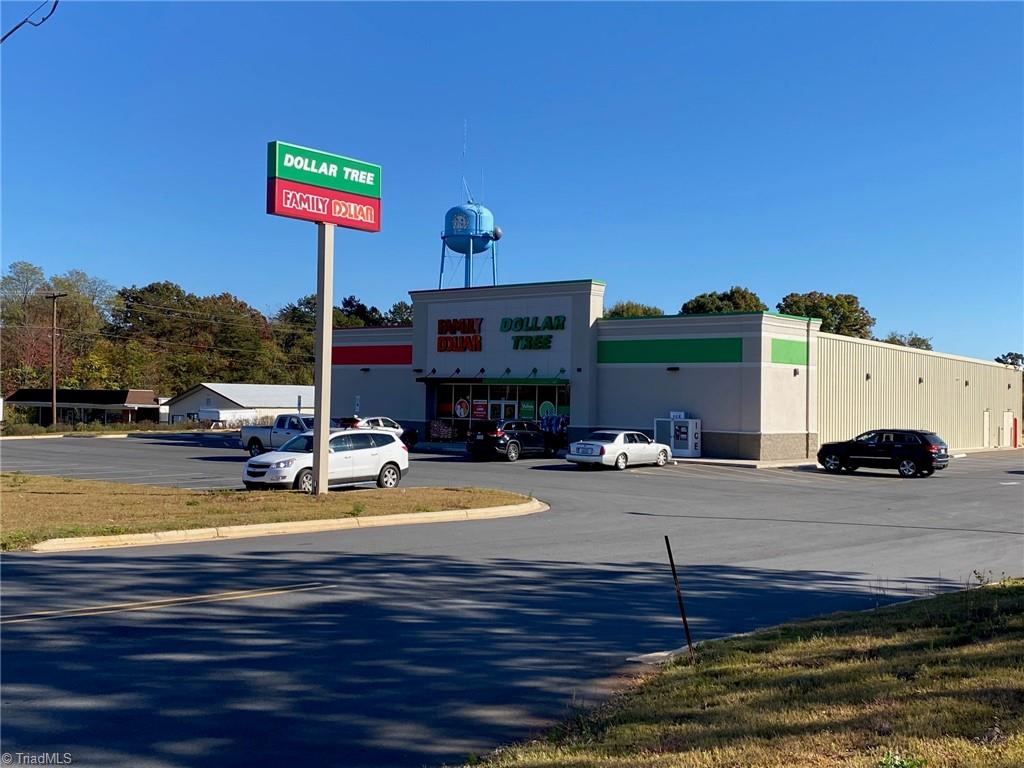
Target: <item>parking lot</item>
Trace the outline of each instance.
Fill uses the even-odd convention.
[[[700,640],[836,610],[867,608],[901,598],[964,586],[974,575],[1021,574],[1024,555],[1024,466],[1020,451],[970,455],[930,478],[905,480],[890,470],[837,476],[803,469],[762,470],[690,464],[583,473],[559,458],[479,463],[448,455],[414,454],[406,485],[489,486],[533,494],[551,504],[550,512],[519,518],[44,555],[17,553],[3,557],[3,711],[5,749],[69,749],[77,764],[112,766],[223,766],[259,751],[263,763],[419,766],[453,762],[538,731],[579,704],[592,704],[629,674],[627,657],[680,646],[684,643],[663,541],[670,535],[694,635]],[[7,470],[210,488],[237,487],[246,454],[220,437],[161,436],[115,439],[54,439],[3,443],[2,465]]]

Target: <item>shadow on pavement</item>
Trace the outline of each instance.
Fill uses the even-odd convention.
[[[144,440],[152,445],[188,447],[225,448],[237,449],[242,454],[238,433],[194,433],[147,435],[143,433],[129,433],[128,439]]]
[[[4,626],[3,743],[4,751],[70,751],[79,765],[211,767],[251,765],[437,766],[534,734],[578,705],[594,704],[621,672],[626,656],[679,647],[684,643],[670,573],[661,561],[620,565],[496,559],[474,561],[445,556],[329,554],[255,549],[237,554],[132,555],[113,558],[80,554],[42,560],[28,556],[4,558],[5,614],[316,582],[330,588],[290,595]],[[695,639],[705,639],[841,609],[866,609],[898,598],[860,573],[768,570],[708,564],[680,568],[680,577]],[[902,595],[959,586],[937,579],[901,584]]]

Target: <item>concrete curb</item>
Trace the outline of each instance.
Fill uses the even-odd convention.
[[[123,438],[135,436],[166,435],[192,435],[196,436],[210,434],[220,435],[229,434],[238,430],[227,429],[225,430],[183,431],[161,430],[139,430],[121,433],[77,432],[34,435],[8,436],[0,435],[0,444],[4,441],[21,440],[54,439],[59,438]]]
[[[132,534],[49,539],[31,546],[32,552],[46,553],[103,548],[140,546],[317,532],[402,525],[481,520],[527,515],[549,510],[549,505],[536,499],[521,504],[464,510],[448,510],[431,512],[344,518],[229,526]]]

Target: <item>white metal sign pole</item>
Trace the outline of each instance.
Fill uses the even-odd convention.
[[[330,431],[331,370],[332,358],[333,288],[334,224],[319,222],[318,227],[318,275],[316,325],[316,347],[314,381],[315,385],[313,467],[315,494],[322,495],[328,494],[328,443]]]

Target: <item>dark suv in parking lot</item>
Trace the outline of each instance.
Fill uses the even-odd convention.
[[[483,421],[474,425],[467,433],[466,449],[472,458],[482,458],[502,456],[512,463],[522,456],[530,454],[548,456],[554,456],[556,449],[555,436],[543,430],[538,422],[528,420]]]
[[[880,429],[866,432],[849,441],[823,444],[818,452],[817,460],[828,472],[853,471],[861,467],[882,468],[895,468],[902,477],[909,478],[917,476],[926,477],[948,466],[949,457],[946,443],[934,432],[919,430],[897,429]]]

